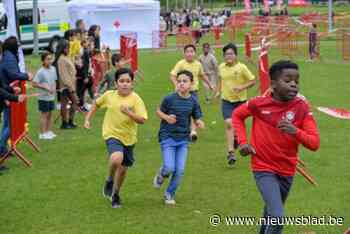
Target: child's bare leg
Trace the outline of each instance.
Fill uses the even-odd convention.
[[[110,160],[110,175],[113,179],[114,189],[118,191],[119,193],[120,188],[125,176],[125,174],[123,174],[123,169],[122,163],[123,159],[123,153],[121,152],[115,152],[111,155]],[[121,181],[120,179],[121,176]],[[122,172],[120,172],[121,170]]]
[[[225,129],[227,144],[227,148],[228,152],[233,152],[234,150],[233,144],[234,136],[234,129],[232,127],[231,118],[229,119],[225,119]]]
[[[43,134],[47,132],[47,113],[45,112],[40,112],[40,133]]]
[[[51,131],[52,127],[52,112],[48,112],[46,118],[46,132]]]
[[[123,166],[121,166],[121,168],[120,166],[116,172],[116,176],[115,174],[116,180],[115,178],[116,182],[116,188],[118,192],[119,192],[121,188],[127,173],[127,167]]]

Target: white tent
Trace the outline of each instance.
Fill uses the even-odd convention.
[[[93,0],[74,0],[68,3],[68,8],[71,24],[74,28],[75,21],[79,19],[83,19],[87,27],[96,24],[101,26],[101,45],[107,45],[112,49],[119,49],[119,41],[120,35],[131,33],[136,33],[138,44],[138,48],[152,48],[152,33],[159,30],[160,6],[159,1],[151,0],[103,0],[99,1]]]

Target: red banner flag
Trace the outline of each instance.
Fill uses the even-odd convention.
[[[130,34],[126,35],[122,35],[120,38],[120,53],[123,58],[127,60],[130,59],[131,70],[135,73],[138,69],[138,62],[137,43],[137,39],[136,34]]]
[[[23,102],[10,102],[10,117],[11,121],[10,128],[11,128],[10,133],[11,145],[16,145],[19,140],[21,140],[26,133],[26,129],[27,115],[26,100]],[[26,92],[25,81],[21,81],[14,85],[14,87],[18,87],[22,89],[21,90],[22,94],[26,94]]]

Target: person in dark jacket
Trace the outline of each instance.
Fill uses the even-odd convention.
[[[3,87],[7,90],[11,83],[17,80],[32,80],[32,73],[26,73],[20,72],[19,66],[18,64],[19,60],[18,55],[18,42],[16,37],[12,36],[4,41],[3,48],[3,54],[2,59],[0,63],[0,79]],[[9,106],[3,105],[3,125],[1,133],[0,146],[0,155],[6,154],[7,150],[7,144],[10,134],[10,110]]]

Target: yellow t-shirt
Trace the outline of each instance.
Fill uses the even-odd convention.
[[[255,79],[254,75],[250,72],[246,65],[239,62],[229,67],[226,63],[222,63],[219,67],[219,75],[221,79],[221,87],[222,93],[221,95],[222,99],[230,102],[234,102],[243,101],[247,100],[247,90],[244,90],[238,93],[233,90],[233,88],[238,86],[239,85],[243,85],[247,83],[247,82]]]
[[[199,77],[204,75],[203,67],[199,61],[195,60],[194,61],[190,63],[185,60],[186,59],[183,59],[178,62],[177,63],[171,72],[171,76],[172,75],[176,76],[178,72],[179,72],[182,70],[187,70],[193,73],[193,84],[191,88],[191,91],[198,91],[199,89]]]
[[[69,57],[73,59],[74,62],[75,57],[79,55],[80,53],[81,48],[81,44],[80,40],[76,39],[74,40],[69,42]]]
[[[138,124],[125,114],[121,112],[120,107],[123,105],[128,107],[137,115],[147,119],[148,117],[146,108],[141,98],[134,92],[127,96],[126,97],[120,96],[116,90],[106,92],[100,97],[96,100],[96,104],[98,108],[105,108],[107,109],[104,117],[102,133],[104,139],[114,138],[122,142],[124,145],[129,146],[135,144],[137,141],[137,128]]]

